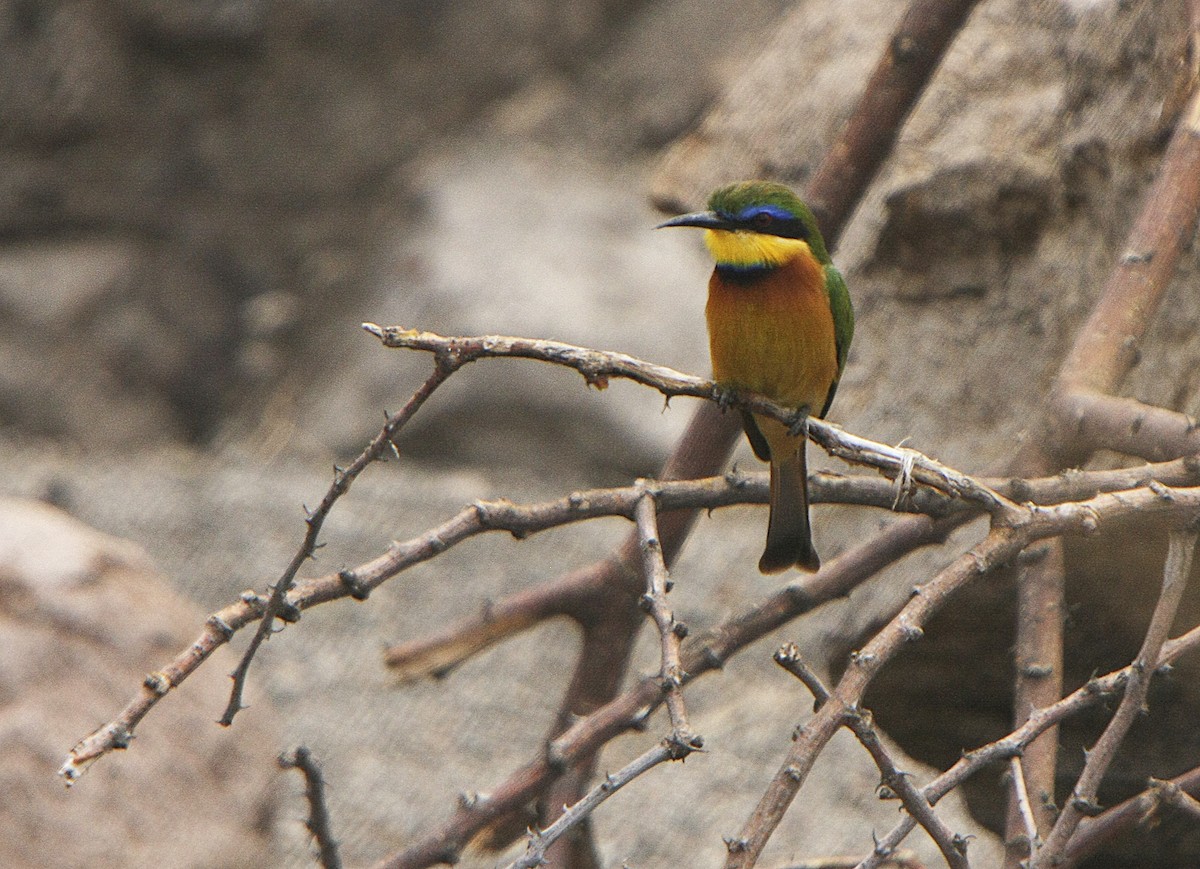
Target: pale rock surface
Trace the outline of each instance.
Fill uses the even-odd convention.
[[[100,762],[71,790],[55,775],[68,747],[105,717],[116,713],[144,676],[195,637],[201,615],[156,573],[141,546],[96,531],[52,506],[26,500],[0,498],[0,680],[0,738],[7,747],[0,765],[0,788],[8,796],[0,809],[5,834],[0,842],[0,864],[13,868],[26,866],[227,867],[263,864],[268,859],[271,827],[277,808],[276,774],[266,762],[278,748],[269,708],[258,709],[256,720],[232,734],[215,726],[213,712],[228,688],[222,670],[231,666],[225,653],[167,700],[138,733],[130,750]]]

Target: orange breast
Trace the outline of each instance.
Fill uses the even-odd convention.
[[[726,280],[715,270],[710,281],[706,311],[714,376],[717,382],[761,393],[784,404],[795,406],[808,405],[813,415],[820,414],[838,373],[834,327],[821,264],[805,255],[765,274],[748,280]]]

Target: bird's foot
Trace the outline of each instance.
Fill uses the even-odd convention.
[[[736,388],[719,385],[715,385],[713,391],[713,397],[717,405],[722,413],[727,412],[738,400],[739,396]]]
[[[807,438],[808,430],[808,422],[810,417],[809,406],[804,406],[796,410],[787,427],[789,436]]]

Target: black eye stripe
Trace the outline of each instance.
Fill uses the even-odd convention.
[[[738,222],[745,228],[757,231],[763,231],[775,236],[803,240],[807,241],[809,236],[807,229],[802,221],[797,218],[786,219],[767,213],[760,213]]]

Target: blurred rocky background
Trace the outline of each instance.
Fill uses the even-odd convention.
[[[348,460],[423,378],[430,360],[383,350],[358,327],[365,320],[464,334],[495,332],[554,338],[627,352],[699,374],[708,368],[701,309],[708,264],[694,236],[651,232],[660,208],[697,207],[715,183],[763,174],[802,186],[851,108],[900,11],[900,4],[769,0],[519,0],[512,2],[0,0],[0,495],[0,635],[4,635],[0,725],[23,750],[0,771],[9,788],[38,797],[2,810],[29,846],[4,865],[312,865],[298,781],[274,771],[274,753],[304,741],[326,765],[334,823],[349,863],[367,863],[407,844],[448,814],[459,791],[484,791],[536,752],[554,714],[575,640],[568,626],[549,625],[470,662],[442,683],[396,689],[378,664],[383,643],[422,634],[499,596],[598,557],[626,530],[616,521],[522,541],[475,540],[393,581],[368,601],[314,609],[265,648],[247,709],[229,733],[217,732],[223,680],[189,682],[145,721],[130,752],[107,759],[65,796],[52,774],[74,738],[117,712],[145,673],[187,646],[207,612],[278,577],[303,534],[301,504],[320,500],[333,462]],[[1184,0],[985,0],[971,17],[837,251],[860,313],[856,345],[831,418],[870,438],[912,445],[972,473],[996,470],[1014,448],[1113,262],[1172,124],[1189,67]],[[519,361],[480,363],[456,375],[405,436],[402,461],[372,468],[332,515],[316,571],[356,564],[482,497],[536,498],[655,472],[692,408],[619,383],[598,394],[575,375]],[[755,802],[810,701],[768,658],[785,638],[830,670],[891,605],[947,558],[932,551],[746,653],[693,691],[692,716],[710,751],[638,782],[596,814],[597,837],[609,866],[713,865]],[[1011,588],[948,612],[870,701],[916,759],[938,764],[1009,729]],[[1074,547],[1071,681],[1127,662],[1137,648],[1161,560],[1158,540]],[[836,852],[863,855],[896,818],[864,753],[839,742],[773,842],[769,865]],[[672,606],[692,626],[708,626],[770,591],[755,571],[762,512],[748,507],[703,519],[677,570]],[[1179,276],[1128,394],[1195,413],[1200,327],[1194,254]],[[1194,740],[1176,726],[1200,707],[1188,664],[1165,690],[1180,716],[1120,775],[1106,803],[1195,765]],[[1182,831],[1146,832],[1094,866],[1195,866],[1200,845]],[[818,545],[828,559],[879,525],[880,516],[829,507],[817,512]],[[959,807],[948,809],[954,830],[972,833],[977,866],[996,865],[996,841]],[[608,769],[641,751],[650,735],[617,741],[603,758]],[[996,822],[995,781],[991,797],[972,797],[978,819]],[[657,666],[651,642],[635,666]]]

